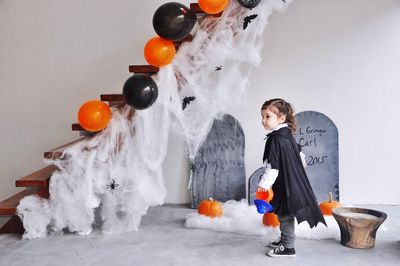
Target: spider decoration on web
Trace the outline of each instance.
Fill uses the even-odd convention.
[[[253,15],[246,16],[243,20],[243,30],[245,30],[252,21],[258,16],[257,14],[253,14]]]
[[[106,185],[106,189],[110,189],[110,193],[113,193],[113,189],[114,190],[120,185],[116,183],[114,179],[112,179],[112,182],[110,184]]]
[[[216,67],[215,67],[214,71],[218,71],[222,70],[223,66],[221,65]]]
[[[196,97],[192,96],[188,96],[190,97],[185,97],[182,102],[182,110],[186,110],[185,109],[190,103],[196,99]]]

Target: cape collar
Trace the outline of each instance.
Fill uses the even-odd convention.
[[[286,137],[287,137],[291,135],[291,130],[286,123],[285,123],[278,126],[272,130],[267,134],[265,139],[269,138],[271,136],[276,135],[280,135]],[[267,142],[266,140],[263,157],[263,161],[264,163],[268,156],[267,152],[268,153],[269,152],[267,149],[268,140]]]
[[[280,133],[286,133],[287,129],[289,129],[287,123],[283,123],[281,124],[280,124],[275,128],[271,130],[268,130],[265,138],[266,139],[271,135],[277,134],[279,130],[279,134]],[[280,130],[280,129],[284,128],[284,130]],[[285,135],[287,134],[283,134]]]

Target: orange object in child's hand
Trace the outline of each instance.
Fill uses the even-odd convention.
[[[256,193],[256,198],[259,199],[264,200],[268,202],[272,200],[273,196],[273,192],[271,188],[265,191],[257,190]]]

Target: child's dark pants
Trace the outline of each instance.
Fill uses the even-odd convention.
[[[295,236],[295,231],[294,216],[278,216],[278,219],[280,222],[281,239],[284,247],[287,248],[294,248]]]

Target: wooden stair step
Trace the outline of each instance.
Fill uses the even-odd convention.
[[[72,131],[82,131],[86,132],[86,135],[89,136],[94,134],[98,132],[100,131],[93,132],[89,131],[88,131],[82,127],[79,123],[73,123],[71,126]]]
[[[21,219],[16,215],[13,215],[0,229],[0,234],[23,234],[25,230],[24,229]]]
[[[73,123],[71,127],[72,131],[85,131],[85,129],[78,123]]]
[[[102,94],[100,97],[102,101],[109,101],[120,102],[125,103],[125,99],[123,95],[124,94]]]
[[[193,35],[190,34],[186,36],[186,37],[179,41],[174,42],[175,49],[178,50],[181,45],[186,42],[191,42],[193,39]]]
[[[34,190],[28,189],[20,192],[12,196],[1,202],[0,203],[0,215],[13,215],[16,213],[16,209],[21,199],[27,196],[31,195],[38,194],[38,190]]]
[[[129,67],[129,71],[130,73],[141,74],[145,74],[152,75],[158,73],[159,69],[160,68],[150,65],[130,65]]]
[[[55,165],[49,165],[39,170],[21,178],[17,180],[16,179],[15,186],[18,187],[48,187],[49,182],[50,178],[54,171],[58,169]]]
[[[44,152],[44,158],[49,159],[60,159],[64,156],[63,155],[64,150],[73,145],[90,137],[84,137],[80,138],[71,142],[55,148],[48,151]]]

